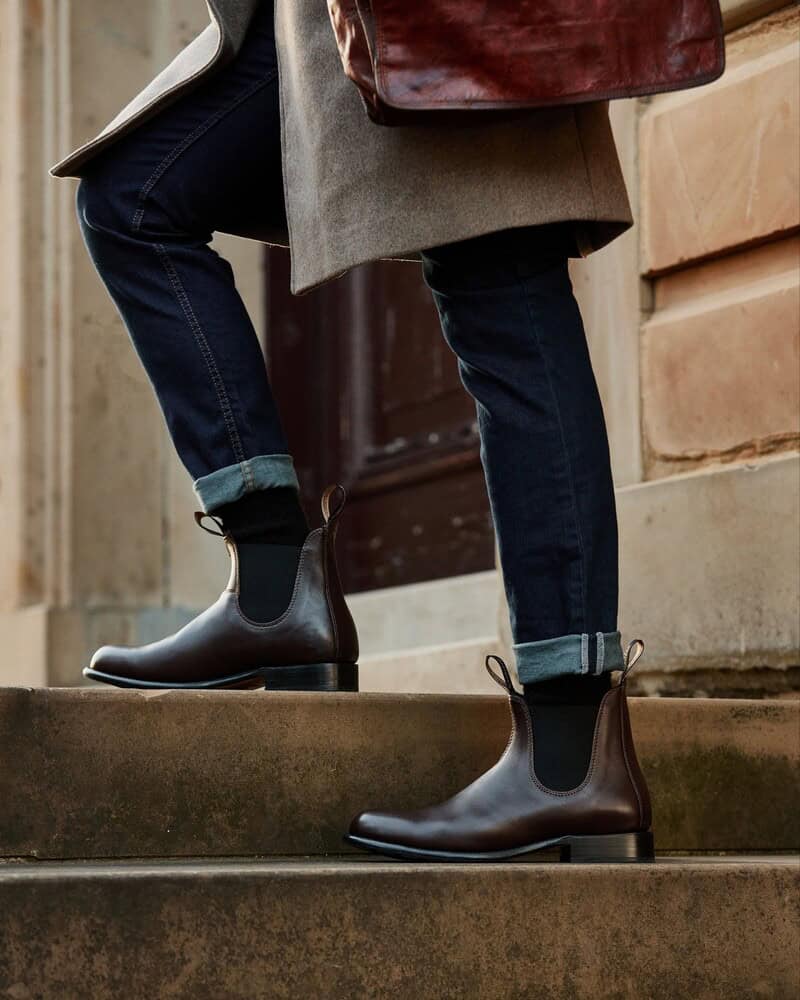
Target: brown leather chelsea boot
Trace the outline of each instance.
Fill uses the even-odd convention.
[[[355,626],[346,604],[336,564],[335,545],[338,518],[344,506],[346,494],[341,485],[326,488],[322,498],[323,526],[309,533],[301,551],[293,592],[287,608],[276,620],[258,623],[245,617],[240,608],[237,544],[229,534],[212,531],[223,536],[231,559],[231,572],[227,588],[213,605],[172,636],[138,648],[104,646],[94,654],[90,666],[82,671],[86,677],[118,686],[136,688],[262,688],[282,690],[358,691],[358,641]],[[198,524],[209,515],[197,514]]]
[[[530,711],[523,697],[515,691],[506,666],[498,656],[487,656],[486,669],[508,694],[513,725],[507,748],[495,766],[445,803],[405,813],[363,812],[354,819],[345,840],[361,848],[408,860],[453,861],[501,861],[519,857],[547,848],[560,848],[562,861],[594,861],[617,862],[650,860],[654,857],[649,794],[635,754],[629,720],[625,681],[644,646],[636,639],[628,648],[621,680],[602,699],[596,720],[592,753],[585,779],[576,788],[565,791],[548,790],[538,779],[533,767],[533,730]],[[501,667],[502,678],[490,668],[491,659]]]

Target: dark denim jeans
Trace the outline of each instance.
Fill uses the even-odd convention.
[[[534,680],[565,673],[616,670],[623,664],[620,638],[616,628],[618,596],[618,546],[616,510],[605,421],[579,309],[573,294],[567,264],[570,237],[562,226],[503,231],[423,252],[423,273],[437,306],[445,338],[457,357],[462,381],[476,402],[481,440],[481,453],[502,565],[520,680]]]
[[[255,332],[236,288],[231,266],[209,247],[211,236],[247,214],[267,207],[272,217],[283,209],[279,111],[272,3],[261,5],[238,57],[201,86],[157,114],[92,161],[77,189],[78,218],[89,252],[122,317],[158,396],[172,439],[208,512],[253,490],[297,483]],[[548,226],[503,231],[423,252],[423,275],[433,294],[445,337],[457,357],[464,385],[476,400],[486,478],[501,557],[520,679],[528,681],[566,673],[590,673],[619,668],[622,659],[617,614],[617,528],[606,429],[582,324],[567,272],[567,256],[574,251],[568,227]]]

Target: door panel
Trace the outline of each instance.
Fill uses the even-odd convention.
[[[455,358],[441,335],[437,313],[417,263],[381,262],[363,266],[311,293],[297,297],[288,292],[289,262],[287,251],[267,250],[267,357],[271,380],[295,460],[307,511],[316,511],[321,490],[330,482],[343,482],[349,493],[348,511],[339,537],[340,566],[347,591],[357,591],[489,569],[494,565],[493,532],[480,461],[475,406],[461,385]]]

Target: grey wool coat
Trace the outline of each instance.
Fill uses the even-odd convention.
[[[275,0],[275,24],[278,59],[286,223],[251,225],[235,234],[291,247],[291,291],[299,295],[363,262],[386,258],[417,259],[420,250],[509,227],[573,220],[583,255],[604,246],[633,223],[605,102],[533,111],[511,121],[462,125],[385,127],[369,122],[356,89],[343,73],[325,0]],[[235,57],[259,0],[206,0],[211,23],[97,135],[50,168],[53,176],[78,176],[93,156]]]

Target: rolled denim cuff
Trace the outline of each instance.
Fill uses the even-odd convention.
[[[195,493],[204,511],[209,514],[223,505],[236,501],[248,493],[273,487],[292,487],[299,491],[299,485],[291,456],[281,454],[257,456],[240,463],[225,467],[196,480],[193,485]]]
[[[574,634],[538,641],[513,645],[519,679],[522,684],[534,683],[565,675],[586,674],[596,675],[606,672],[623,669],[624,663],[620,632]]]

